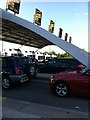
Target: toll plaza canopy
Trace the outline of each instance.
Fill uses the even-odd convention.
[[[19,18],[20,17],[17,17],[14,15],[7,12],[3,10],[2,13],[2,17],[4,17],[4,19],[2,19],[2,40],[5,41],[19,44],[33,47],[40,48],[41,48],[48,45],[52,45],[53,43],[49,41],[42,36],[41,36],[35,32],[31,30],[35,28],[31,28],[34,27],[30,25],[32,25],[32,23],[29,23],[29,22]],[[34,25],[36,28],[38,28],[36,27],[38,26]]]
[[[63,40],[50,32],[28,21],[14,15],[2,9],[0,9],[0,29],[2,32],[2,34],[0,36],[0,40],[1,40],[5,41],[19,44],[33,47],[40,48],[41,48],[48,45],[56,45],[71,55],[78,60],[87,67],[89,67],[90,69],[90,64],[88,63],[89,59],[88,54],[86,51],[84,51],[76,46],[64,40]]]

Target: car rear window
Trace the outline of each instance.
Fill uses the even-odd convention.
[[[17,56],[16,61],[17,66],[22,67],[24,67],[27,63],[27,59],[26,61],[25,57],[18,57]]]

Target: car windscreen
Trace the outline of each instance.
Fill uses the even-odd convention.
[[[83,74],[87,72],[87,71],[90,71],[90,70],[87,69],[89,68],[86,67],[80,71],[78,72],[82,74]]]

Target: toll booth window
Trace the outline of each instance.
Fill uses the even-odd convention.
[[[38,56],[38,60],[42,60],[45,59],[45,56]]]

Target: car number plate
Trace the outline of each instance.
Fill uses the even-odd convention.
[[[26,79],[21,80],[21,83],[24,82],[28,81],[28,78]]]

